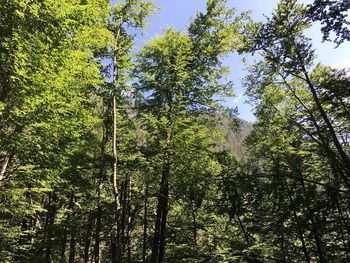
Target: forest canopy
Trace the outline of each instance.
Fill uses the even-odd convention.
[[[170,26],[138,49],[135,44],[153,14],[161,11],[155,2],[146,0],[1,0],[0,5],[0,262],[87,263],[182,262],[350,262],[350,76],[348,70],[321,64],[316,60],[314,42],[308,37],[308,29],[318,22],[324,41],[332,41],[336,48],[349,44],[349,18],[350,0],[315,0],[307,5],[295,0],[279,0],[276,9],[262,21],[255,21],[248,11],[239,13],[225,0],[206,0],[206,10],[198,11],[182,31]],[[249,62],[242,84],[253,109],[256,121],[252,123],[239,119],[236,108],[229,108],[225,102],[234,96],[234,85],[229,76],[232,69],[223,62],[231,54],[254,57],[254,62]]]

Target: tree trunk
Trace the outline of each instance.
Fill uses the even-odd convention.
[[[74,263],[75,261],[75,251],[76,245],[75,234],[75,230],[74,227],[71,231],[70,248],[69,259],[69,263]]]
[[[148,186],[148,182],[146,182],[144,194],[144,210],[143,231],[143,244],[142,257],[143,261],[141,262],[145,263],[146,261],[147,246],[147,242],[148,236],[147,237],[148,221],[148,211],[147,207],[148,201],[148,190],[149,192]]]
[[[100,233],[102,229],[102,194],[104,178],[105,170],[105,155],[107,140],[108,140],[107,135],[107,124],[105,120],[102,125],[103,125],[102,130],[102,139],[100,153],[100,164],[98,178],[97,189],[97,193],[98,197],[97,202],[96,221],[95,246],[94,253],[95,263],[100,263],[100,241],[101,243]],[[103,101],[101,105],[104,105]]]
[[[46,233],[45,241],[46,241],[45,257],[45,261],[46,263],[50,263],[52,262],[51,255],[51,249],[52,241],[51,243],[52,235],[52,227],[54,223],[56,210],[55,199],[55,193],[50,191],[49,195],[48,206],[46,217],[45,227]]]
[[[122,262],[122,243],[121,221],[121,209],[119,187],[119,180],[117,167],[118,163],[117,138],[117,103],[116,99],[117,91],[117,86],[119,77],[119,73],[117,57],[116,50],[117,52],[121,28],[122,24],[119,24],[115,32],[115,41],[113,49],[113,66],[112,99],[112,119],[113,123],[112,140],[113,161],[112,172],[112,177],[113,191],[115,202],[115,206],[116,212],[115,217],[116,223],[116,227],[115,234],[111,236],[113,240],[112,245],[112,261],[117,263]]]
[[[7,178],[7,173],[9,165],[10,162],[13,156],[11,153],[8,153],[5,157],[2,163],[0,173],[0,183]]]
[[[172,129],[172,117],[173,106],[172,99],[173,97],[171,93],[167,93],[166,98],[167,102],[165,108],[166,111],[164,116],[166,116],[168,121],[165,132],[165,136],[166,146],[164,150],[163,162],[162,167],[162,174],[159,193],[158,198],[158,202],[156,218],[155,223],[155,229],[152,249],[151,262],[154,263],[163,263],[165,256],[166,231],[167,217],[168,212],[169,190],[169,181],[171,166],[171,157],[170,153],[171,151]]]
[[[67,237],[68,233],[67,226],[65,226],[65,230],[63,239],[61,252],[60,261],[61,262],[63,263],[66,262],[66,253]],[[72,211],[74,203],[74,193],[72,190],[69,203],[68,207],[70,209],[68,210]],[[71,217],[71,212],[69,212],[67,215],[66,220],[67,224],[69,224]]]
[[[156,217],[154,238],[153,242],[151,262],[154,263],[160,263],[164,262],[165,250],[166,227],[166,223],[168,210],[168,194],[170,167],[170,162],[168,154],[166,152],[163,165],[162,177],[158,199],[158,204]]]
[[[250,246],[251,244],[251,242],[249,240],[249,235],[246,230],[241,219],[240,218],[240,217],[237,213],[236,216],[240,227],[243,233],[247,246]]]
[[[86,230],[84,246],[84,263],[88,263],[89,261],[90,254],[91,234],[92,231],[91,231],[94,224],[93,219],[93,214],[91,211],[89,214]]]
[[[120,226],[119,230],[120,240],[120,253],[121,258],[123,258],[125,251],[125,247],[127,243],[127,230],[128,204],[128,185],[129,177],[130,176],[126,175],[123,182],[122,183],[121,191],[120,195],[122,196],[121,205],[121,211]]]
[[[320,263],[325,263],[327,262],[325,258],[322,242],[321,236],[319,233],[318,225],[315,217],[314,214],[312,216],[311,214],[312,232],[316,244],[316,248],[319,260],[317,261]]]
[[[112,229],[111,233],[111,237],[110,235],[111,241],[111,261],[112,263],[116,263],[118,262],[117,259],[118,261],[117,254],[117,246],[116,239],[117,239],[115,235],[116,233],[115,229],[114,232]]]
[[[60,262],[62,263],[66,262],[66,255],[67,239],[67,233],[64,233],[64,237],[63,238],[61,250],[60,257]]]
[[[197,226],[196,215],[196,211],[194,201],[191,201],[191,210],[192,218],[193,228],[192,232],[193,236],[193,243],[196,247],[197,243]]]
[[[112,236],[113,242],[112,249],[113,253],[111,253],[112,257],[112,262],[118,263],[122,261],[122,234],[123,236],[121,219],[122,215],[122,209],[120,201],[119,184],[119,180],[117,170],[118,155],[117,154],[117,120],[116,101],[116,97],[114,93],[112,99],[113,100],[112,104],[113,110],[113,130],[112,134],[113,156],[112,181],[113,185],[113,191],[115,202],[115,208],[116,212],[115,216],[116,228],[116,233]]]
[[[131,238],[132,224],[133,218],[131,212],[131,189],[131,176],[128,176],[127,199],[127,212],[128,216],[127,225],[126,239],[127,251],[127,263],[131,263]]]

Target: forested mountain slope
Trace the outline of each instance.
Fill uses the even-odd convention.
[[[253,124],[241,119],[237,122],[239,123],[238,127],[233,128],[228,120],[223,120],[219,127],[219,128],[224,134],[224,139],[225,137],[224,143],[219,143],[218,148],[218,152],[224,151],[228,151],[234,153],[234,155],[238,160],[242,160],[244,158],[246,151],[245,147],[244,142],[247,137],[253,129]]]

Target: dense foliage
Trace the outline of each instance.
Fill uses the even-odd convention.
[[[0,7],[0,262],[153,262],[350,262],[350,78],[346,69],[336,69],[316,63],[312,43],[304,33],[315,22],[321,22],[324,40],[332,40],[338,45],[347,45],[349,38],[347,14],[350,1],[315,1],[306,7],[295,0],[280,0],[277,9],[263,22],[254,22],[247,12],[238,15],[224,0],[208,0],[206,12],[199,12],[182,32],[170,27],[135,52],[134,40],[141,34],[148,17],[158,10],[153,2],[137,0],[114,1],[102,0],[2,0]],[[250,66],[243,82],[257,119],[253,125],[237,118],[235,109],[225,108],[223,102],[232,96],[233,83],[226,77],[231,70],[223,65],[222,58],[233,52],[255,56],[256,63]]]

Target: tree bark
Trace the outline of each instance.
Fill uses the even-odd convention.
[[[0,183],[7,178],[7,173],[9,165],[10,162],[13,156],[13,154],[9,153],[5,156],[5,157],[2,163],[0,173]]]
[[[115,36],[115,43],[113,49],[113,67],[112,100],[112,119],[113,123],[112,138],[113,163],[112,170],[112,177],[113,191],[115,202],[115,208],[116,212],[115,216],[116,224],[116,232],[111,239],[114,239],[113,243],[115,242],[115,248],[112,243],[112,261],[117,263],[122,262],[122,245],[121,221],[121,208],[119,188],[118,166],[117,135],[117,103],[116,99],[119,74],[118,64],[116,51],[117,51],[121,28],[122,24],[120,23],[116,29]],[[115,249],[115,253],[113,252]]]
[[[69,259],[69,263],[74,263],[75,261],[75,250],[76,246],[75,233],[75,229],[72,229],[71,231],[70,248]]]
[[[67,239],[68,231],[67,226],[65,226],[65,230],[63,239],[61,252],[60,261],[61,262],[63,263],[66,262],[66,253]],[[70,199],[68,206],[69,210],[72,211],[74,203],[74,193],[72,190],[71,194]],[[69,225],[69,224],[72,214],[70,211],[67,215],[66,220],[67,224]]]
[[[128,212],[128,191],[129,177],[126,173],[125,179],[124,177],[124,182],[122,182],[121,192],[120,194],[122,198],[121,203],[121,215],[119,231],[120,239],[120,256],[123,258],[125,252],[125,248],[127,244],[127,220],[129,215]]]
[[[240,220],[240,216],[237,214],[236,215],[237,219],[240,227],[242,231],[247,245],[250,246],[251,244],[251,242],[249,240],[249,235],[246,230],[241,219]]]
[[[318,221],[314,214],[311,215],[312,230],[312,234],[313,234],[316,245],[316,248],[319,260],[317,261],[321,263],[325,263],[327,262],[325,258],[323,246],[321,236],[319,232],[317,221]]]
[[[113,248],[113,252],[115,249],[115,253],[111,253],[112,257],[112,261],[117,263],[122,262],[122,234],[123,236],[121,219],[122,215],[122,209],[120,199],[119,185],[119,181],[117,167],[118,158],[117,145],[117,122],[116,101],[116,97],[113,93],[113,101],[112,105],[113,109],[113,130],[112,134],[113,156],[113,164],[112,175],[113,191],[115,202],[115,208],[116,212],[115,216],[116,228],[116,232],[113,237],[115,244],[115,248]]]
[[[100,164],[98,177],[97,188],[97,196],[98,194],[97,201],[96,222],[95,244],[94,253],[95,263],[100,263],[100,241],[101,243],[100,233],[102,229],[102,193],[104,180],[105,168],[105,164],[106,146],[108,138],[107,135],[107,124],[105,120],[102,125],[103,125],[102,130],[102,139],[100,151]],[[102,100],[102,108],[104,104]]]
[[[163,167],[162,176],[159,194],[158,199],[158,204],[156,217],[154,238],[153,243],[151,261],[153,263],[160,263],[164,262],[165,250],[166,228],[166,224],[168,209],[168,191],[169,185],[170,163],[169,156],[166,152],[164,159]]]
[[[91,236],[91,231],[94,224],[93,219],[93,213],[91,212],[90,211],[86,228],[85,238],[84,247],[84,263],[88,263],[89,262],[90,252]]]
[[[116,241],[117,237],[114,235],[116,235],[116,231],[113,231],[112,229],[111,233],[111,237],[110,235],[111,241],[111,261],[112,263],[116,263],[118,262],[117,259],[118,261],[117,252],[117,245]]]
[[[196,211],[194,201],[191,201],[191,212],[192,216],[193,232],[193,243],[196,247],[197,243],[197,228]]]
[[[148,235],[147,237],[148,223],[148,210],[147,206],[148,202],[148,190],[149,192],[148,186],[148,182],[146,182],[144,193],[144,210],[143,231],[143,244],[142,257],[143,261],[141,262],[145,263],[146,261],[147,247],[147,243]]]
[[[131,192],[131,177],[129,174],[128,178],[127,197],[127,213],[128,217],[127,222],[126,238],[127,254],[127,263],[131,263],[131,234],[133,221],[133,217],[131,213],[131,197],[132,199]]]
[[[166,115],[168,122],[165,128],[165,132],[164,137],[166,144],[164,151],[162,169],[162,174],[159,193],[158,198],[158,203],[155,224],[155,230],[152,249],[151,262],[154,263],[163,263],[165,256],[166,232],[167,217],[168,211],[169,189],[169,181],[171,166],[171,142],[172,138],[173,108],[173,94],[169,91],[165,96],[166,100],[165,111],[164,117]],[[176,83],[176,80],[173,81]]]
[[[45,239],[46,243],[45,256],[45,262],[50,263],[52,262],[51,255],[51,249],[52,241],[51,243],[52,235],[52,229],[51,229],[54,223],[56,210],[55,199],[55,193],[50,191],[49,196],[48,205],[46,217],[45,227],[46,231],[46,235]]]

